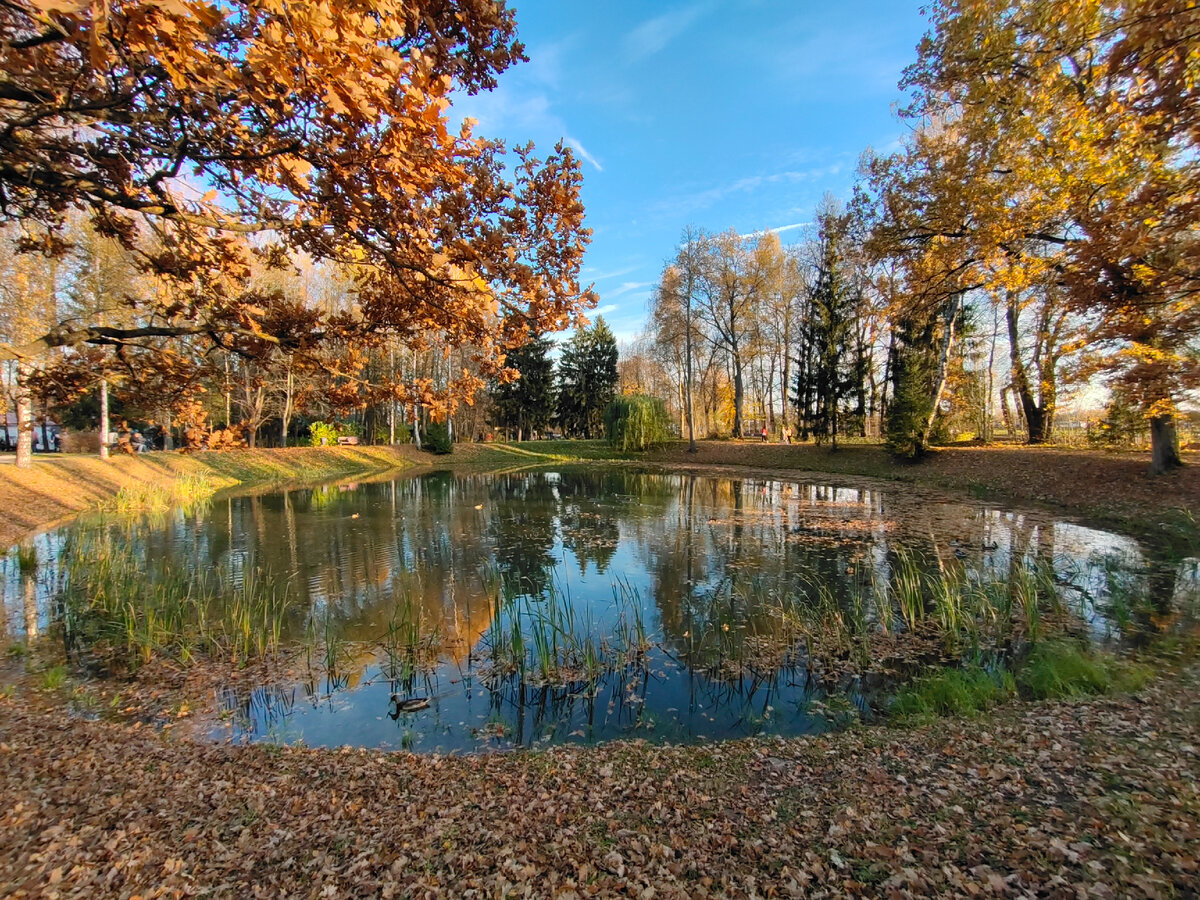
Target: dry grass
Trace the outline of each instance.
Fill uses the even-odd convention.
[[[10,463],[0,465],[0,507],[5,513],[0,520],[0,546],[12,544],[32,530],[40,529],[116,497],[123,489],[131,493],[157,486],[166,487],[183,477],[204,478],[216,489],[244,482],[294,482],[371,474],[412,465],[417,460],[407,448],[375,447],[341,447],[337,448],[295,448],[283,450],[244,450],[221,453],[159,453],[115,457],[106,461],[97,457],[68,455],[36,456],[30,469],[18,469]]]

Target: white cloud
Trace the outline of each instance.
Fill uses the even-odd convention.
[[[772,233],[776,234],[801,228],[811,225],[812,223],[806,221],[768,228],[740,235],[738,237],[747,238],[759,237],[763,235]]]
[[[627,55],[632,59],[640,59],[658,53],[683,32],[708,9],[708,4],[700,4],[688,8],[667,13],[645,21],[627,34],[623,42]]]
[[[652,286],[655,282],[622,282],[616,289],[604,292],[605,296],[610,299],[618,297],[633,291]]]
[[[570,147],[583,159],[595,167],[596,170],[602,172],[604,167],[590,154],[580,141],[568,135],[565,139],[565,143]]]
[[[599,271],[589,267],[583,268],[583,274],[587,275],[594,281],[600,281],[622,276],[636,271],[642,267],[639,265],[634,265],[611,271]]]
[[[620,307],[616,304],[606,304],[595,309],[592,313],[593,316],[607,315],[617,311]]]
[[[685,218],[694,211],[708,208],[732,195],[751,193],[760,189],[781,184],[797,184],[827,179],[840,173],[844,168],[844,163],[839,161],[829,165],[800,170],[791,170],[762,175],[746,176],[729,183],[691,192],[654,204],[653,211],[678,219]]]

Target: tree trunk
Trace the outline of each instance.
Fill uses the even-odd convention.
[[[15,389],[15,405],[17,437],[16,459],[15,463],[18,468],[29,468],[32,463],[32,453],[34,426],[32,412],[32,401],[28,387],[29,363],[22,361],[18,365]]]
[[[999,309],[998,304],[993,303],[994,320],[989,352],[988,369],[986,387],[986,399],[984,405],[984,418],[981,438],[986,443],[991,443],[993,438],[993,405],[995,386],[994,372],[995,368],[995,359],[999,330]]]
[[[286,375],[284,401],[281,412],[281,441],[280,446],[285,449],[288,445],[288,432],[293,411],[294,395],[294,377],[291,360],[289,357]]]
[[[1011,391],[1011,385],[1006,385],[1001,389],[999,397],[1001,409],[1002,420],[1004,424],[1006,433],[1010,438],[1015,434],[1016,429],[1013,414],[1010,410],[1008,399],[1009,394]]]
[[[224,383],[225,427],[229,428],[231,424],[232,402],[232,391],[230,377],[230,371],[228,354],[226,354],[224,360],[224,371],[225,379]]]
[[[1019,312],[1015,294],[1009,293],[1006,314],[1009,338],[1010,357],[1013,385],[1019,399],[1027,428],[1029,444],[1043,444],[1049,439],[1045,406],[1039,406],[1032,393],[1023,359],[1020,352],[1018,318]]]
[[[107,379],[101,379],[99,391],[100,413],[100,444],[99,453],[101,459],[109,459],[109,451],[108,440],[110,428],[109,415],[109,403]]]
[[[394,445],[396,442],[396,402],[394,397],[389,400],[389,444]],[[395,350],[394,346],[389,346],[389,377],[394,387],[396,373],[395,362]]]
[[[741,438],[744,425],[742,415],[744,400],[744,390],[742,368],[740,358],[735,351],[732,359],[734,371],[734,417],[733,430],[735,438]]]
[[[1150,417],[1152,463],[1150,472],[1155,475],[1162,475],[1183,465],[1180,453],[1178,434],[1174,415],[1168,414]]]
[[[926,421],[920,444],[922,451],[927,447],[949,375],[950,361],[955,334],[955,326],[962,300],[962,294],[955,294],[945,316],[945,330],[939,354],[938,365],[938,377],[931,410]]]
[[[694,431],[694,415],[692,395],[693,382],[692,359],[691,300],[690,295],[688,299],[688,314],[685,319],[685,394],[684,401],[689,444],[688,452],[694,454],[697,450]]]

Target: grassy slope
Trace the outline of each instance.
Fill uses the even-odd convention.
[[[101,460],[97,457],[62,455],[35,457],[32,468],[21,470],[10,464],[0,465],[0,508],[6,512],[0,522],[0,546],[11,544],[27,532],[82,511],[115,496],[120,490],[159,485],[165,486],[182,476],[205,477],[219,488],[239,483],[307,481],[372,474],[415,464],[421,460],[406,448],[364,447],[296,448],[284,450],[243,450],[220,453],[154,453]]]
[[[601,441],[542,441],[517,444],[458,445],[451,457],[431,457],[410,447],[302,448],[193,454],[153,454],[102,461],[94,457],[70,456],[37,457],[30,471],[0,464],[0,507],[7,512],[0,524],[0,545],[11,543],[24,533],[95,505],[126,487],[167,483],[181,475],[204,475],[223,484],[304,481],[372,474],[403,466],[436,464],[476,470],[503,470],[569,460],[628,460],[683,467],[739,467],[792,475],[802,473],[875,478],[964,493],[979,499],[1048,506],[1104,524],[1139,532],[1179,545],[1181,553],[1200,550],[1196,513],[1200,506],[1200,465],[1193,464],[1167,476],[1151,478],[1144,454],[1008,446],[948,448],[936,451],[921,464],[896,464],[879,445],[848,445],[835,453],[810,445],[783,445],[745,442],[699,442],[697,454],[688,454],[682,441],[648,454],[615,454]]]

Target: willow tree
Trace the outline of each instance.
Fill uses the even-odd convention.
[[[386,385],[396,400],[418,402],[444,414],[504,369],[504,354],[535,334],[571,325],[591,296],[579,286],[578,272],[586,242],[578,163],[561,144],[544,162],[521,147],[510,170],[504,146],[450,126],[450,96],[493,88],[498,75],[524,55],[504,0],[359,0],[171,1],[15,0],[0,6],[0,218],[51,230],[40,251],[62,253],[56,233],[71,209],[85,210],[97,232],[121,241],[156,280],[156,290],[128,298],[131,315],[119,326],[98,321],[60,321],[31,339],[3,347],[6,357],[28,360],[60,347],[146,348],[151,362],[163,340],[187,339],[220,350],[246,354],[267,346],[317,354],[329,341],[360,346],[395,338],[421,351],[435,338],[443,347],[469,347],[479,369],[444,382]],[[254,253],[276,258],[298,250],[355,272],[355,308],[320,316],[314,324],[286,304],[243,289]],[[276,247],[236,239],[252,231],[271,235]]]

